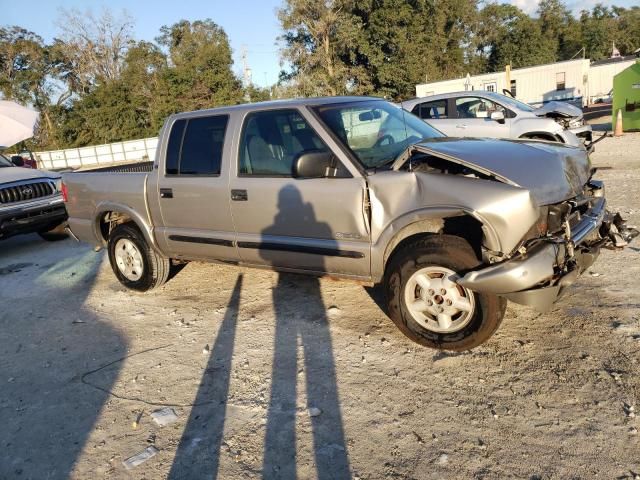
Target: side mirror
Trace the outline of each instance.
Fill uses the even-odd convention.
[[[19,167],[23,167],[24,165],[24,160],[21,156],[15,155],[13,156],[11,156],[11,161],[15,166]]]
[[[333,156],[332,152],[318,151],[303,152],[297,159],[294,164],[293,176],[297,178],[326,178],[333,167]]]
[[[504,123],[505,119],[504,113],[501,111],[495,111],[493,112],[492,112],[490,117],[491,119],[500,123]]]

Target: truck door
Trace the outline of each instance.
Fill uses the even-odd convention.
[[[370,240],[365,212],[365,181],[360,175],[356,175],[337,159],[336,169],[331,178],[294,178],[292,173],[295,160],[304,152],[329,152],[331,140],[323,141],[312,125],[318,125],[316,120],[306,112],[295,109],[271,109],[247,113],[245,117],[239,140],[237,164],[231,176],[230,188],[231,210],[236,230],[239,254],[242,261],[246,264],[271,266],[311,272],[348,275],[367,279],[370,274]]]
[[[230,150],[226,138],[232,136],[227,127],[229,115],[208,115],[176,119],[170,127],[170,132],[164,148],[165,163],[159,165],[157,192],[163,224],[158,227],[158,240],[164,242],[162,248],[173,257],[180,258],[232,261],[238,261],[234,230],[230,212],[228,191]]]

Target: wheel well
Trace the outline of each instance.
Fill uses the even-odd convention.
[[[393,256],[408,244],[422,237],[443,234],[452,235],[460,237],[467,241],[473,249],[478,259],[482,259],[482,247],[484,235],[482,228],[482,223],[476,219],[468,215],[459,215],[461,216],[451,217],[438,221],[440,228],[437,230],[430,231],[424,230],[408,235],[394,245],[392,240],[390,251],[385,258],[385,269]]]
[[[127,223],[134,223],[133,219],[129,215],[125,213],[114,211],[107,211],[102,214],[99,219],[98,227],[102,238],[105,243],[108,241],[109,236],[111,232],[117,225]]]
[[[549,133],[543,132],[528,132],[530,133],[523,134],[520,138],[536,139],[540,139],[545,140],[557,142],[562,140],[554,135]]]

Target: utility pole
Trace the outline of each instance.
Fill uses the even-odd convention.
[[[243,67],[243,87],[245,90],[244,100],[247,102],[251,102],[251,99],[249,91],[250,86],[252,81],[251,76],[251,70],[248,64],[247,55],[247,49],[246,45],[242,45],[241,50],[241,56]]]

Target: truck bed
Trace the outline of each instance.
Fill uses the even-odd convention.
[[[69,193],[66,206],[69,217],[69,225],[79,239],[95,245],[102,240],[95,237],[94,222],[102,212],[115,209],[124,212],[135,212],[148,222],[146,196],[146,186],[148,173],[144,171],[131,171],[131,169],[144,169],[152,170],[152,163],[148,161],[148,165],[127,165],[102,169],[73,172],[63,174],[63,181]]]

